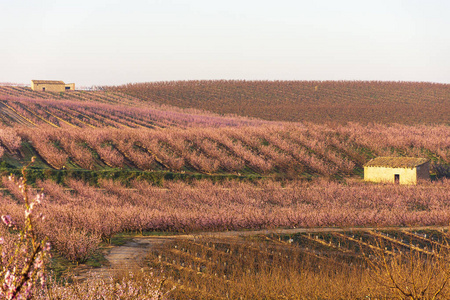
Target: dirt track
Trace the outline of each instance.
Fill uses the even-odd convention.
[[[121,246],[112,247],[109,252],[105,257],[108,261],[109,265],[98,269],[89,270],[100,276],[111,276],[118,272],[136,269],[141,267],[147,253],[153,246],[179,239],[192,239],[208,237],[215,238],[236,238],[244,236],[279,234],[312,233],[355,231],[392,230],[402,230],[406,231],[423,230],[448,230],[449,226],[415,226],[413,227],[368,227],[362,228],[358,227],[336,228],[338,227],[318,228],[305,228],[283,229],[272,229],[262,230],[240,231],[212,232],[202,232],[185,235],[159,236],[136,236]],[[88,270],[82,269],[77,277],[80,279],[84,279]]]

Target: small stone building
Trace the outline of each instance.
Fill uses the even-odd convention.
[[[371,160],[364,165],[364,181],[383,182],[402,184],[417,184],[418,180],[430,180],[429,169],[430,161],[425,158],[401,157],[379,157]]]
[[[63,92],[69,90],[74,90],[75,88],[75,84],[73,83],[66,84],[62,81],[46,80],[32,80],[31,83],[31,89],[35,91],[42,91],[59,92]]]

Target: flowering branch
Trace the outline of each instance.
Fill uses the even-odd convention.
[[[44,260],[49,256],[50,246],[46,239],[39,240],[34,232],[33,219],[33,211],[36,206],[40,204],[44,195],[40,193],[30,201],[28,193],[27,174],[27,169],[35,160],[34,156],[30,163],[22,168],[22,177],[19,181],[18,185],[25,202],[25,221],[23,229],[19,234],[19,240],[14,244],[15,250],[11,251],[6,250],[6,256],[10,256],[4,265],[2,258],[0,261],[0,298],[4,298],[9,300],[16,299],[30,299],[32,295],[33,286],[39,282],[43,286],[45,283]],[[9,215],[2,215],[1,220],[9,228],[13,227],[14,223],[12,219]],[[0,236],[0,250],[2,250],[2,257],[5,252],[2,247],[5,242],[4,238]],[[14,180],[11,176],[9,180]]]

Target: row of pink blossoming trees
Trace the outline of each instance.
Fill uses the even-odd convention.
[[[353,174],[356,167],[360,167],[371,158],[375,156],[402,156],[425,157],[433,159],[433,166],[450,164],[450,129],[444,125],[426,126],[384,125],[374,124],[366,126],[350,123],[346,125],[335,126],[311,124],[295,124],[252,126],[241,126],[230,128],[200,128],[142,129],[84,128],[73,129],[37,128],[31,132],[28,128],[0,129],[0,155],[6,152],[14,155],[21,150],[21,141],[27,142],[49,166],[55,169],[62,169],[68,166],[90,170],[110,167],[143,170],[167,170],[175,172],[188,171],[207,173],[234,173],[251,172],[265,175],[291,172],[299,174],[305,173],[328,177]]]
[[[21,216],[14,217],[1,211],[0,238],[0,299],[14,300],[35,299],[137,299],[149,300],[166,299],[156,284],[154,279],[149,276],[145,276],[140,281],[134,280],[133,276],[116,282],[111,278],[107,280],[95,277],[84,283],[75,283],[71,285],[61,285],[49,278],[46,266],[50,257],[51,242],[47,238],[45,233],[40,230],[40,226],[46,219],[42,212],[38,212],[40,206],[45,205],[44,194],[40,192],[32,196],[27,184],[26,170],[29,165],[22,169],[23,178],[17,179],[9,176],[8,180],[14,184],[19,191],[23,203]],[[76,236],[71,236],[73,242],[77,242]],[[63,235],[64,232],[57,232]]]
[[[263,181],[255,183],[235,182],[212,183],[204,180],[189,184],[181,182],[165,182],[161,188],[142,181],[132,181],[128,187],[111,180],[100,181],[100,188],[89,185],[81,181],[69,180],[66,188],[49,180],[38,183],[38,187],[46,191],[46,201],[37,208],[36,212],[47,217],[35,225],[35,232],[40,237],[48,237],[54,248],[69,260],[83,262],[97,250],[101,241],[108,242],[114,234],[125,232],[164,231],[190,232],[270,228],[318,227],[335,226],[397,226],[420,225],[446,225],[450,217],[448,202],[450,198],[450,181],[446,179],[410,187],[406,186],[380,185],[353,182],[341,183],[325,180],[319,180],[311,182],[294,181],[283,184],[271,181]],[[3,214],[9,214],[19,225],[24,222],[22,208],[23,202],[19,200],[20,192],[15,183],[3,177],[3,185],[7,187],[10,195],[0,196],[0,205]]]

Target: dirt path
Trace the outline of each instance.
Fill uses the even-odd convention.
[[[81,279],[86,278],[87,273],[91,272],[98,275],[107,277],[122,272],[130,270],[142,269],[144,260],[149,250],[153,247],[168,242],[179,239],[189,239],[191,240],[208,237],[213,238],[237,238],[247,236],[279,234],[313,233],[336,232],[386,230],[402,230],[406,231],[429,230],[448,230],[449,226],[417,226],[413,227],[356,227],[338,228],[334,227],[324,228],[305,228],[283,229],[254,230],[248,231],[205,232],[196,233],[185,235],[161,236],[136,236],[129,240],[124,245],[112,247],[109,252],[105,257],[108,261],[108,265],[97,269],[92,269],[80,268],[76,278]]]

